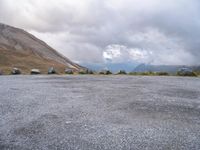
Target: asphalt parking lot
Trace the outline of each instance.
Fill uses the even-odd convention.
[[[85,150],[140,150],[144,149],[155,150],[166,150],[170,149],[191,150],[200,150],[200,78],[162,77],[122,76],[89,76],[85,75],[79,76],[49,76],[45,75],[33,76],[21,76],[0,76],[0,149],[26,150],[31,149],[46,150],[50,149]]]

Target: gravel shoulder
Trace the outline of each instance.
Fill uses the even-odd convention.
[[[152,150],[163,149],[200,150],[200,78],[163,77],[125,76],[94,76],[90,75],[64,76],[49,76],[45,75],[33,76],[21,76],[0,76],[0,149],[13,149],[17,150],[38,149],[49,150],[47,149],[96,150],[135,150],[148,149]]]

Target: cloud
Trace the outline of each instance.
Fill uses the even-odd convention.
[[[110,45],[106,47],[106,48],[103,52],[103,57],[105,62],[118,63],[138,62],[141,62],[141,60],[146,63],[147,63],[151,62],[151,58],[152,52],[150,51],[144,50],[137,48],[129,48],[123,45]]]
[[[0,0],[0,22],[1,22],[25,29],[42,39],[66,56],[75,61],[81,63],[97,63],[102,64],[109,63],[140,63],[165,64],[184,64],[188,65],[199,64],[200,52],[200,42],[199,38],[200,34],[200,2],[197,0],[168,0],[164,1],[158,0],[75,0],[27,0]]]

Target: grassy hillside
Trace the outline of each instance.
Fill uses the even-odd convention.
[[[66,66],[62,64],[55,61],[50,60],[42,58],[33,54],[29,53],[23,54],[25,53],[16,52],[15,50],[9,51],[11,50],[4,50],[0,49],[0,70],[4,70],[2,71],[6,74],[9,74],[12,68],[15,67],[20,68],[23,74],[29,74],[31,69],[35,68],[40,69],[41,73],[47,73],[49,67],[55,67],[58,72],[63,74],[66,67]]]

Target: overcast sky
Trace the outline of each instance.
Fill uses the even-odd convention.
[[[82,64],[136,64],[143,63],[175,65],[187,65],[200,64],[200,0],[0,0],[0,22],[4,23],[24,29],[32,33],[69,58]]]

